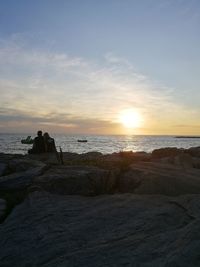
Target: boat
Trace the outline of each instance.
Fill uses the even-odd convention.
[[[21,142],[23,144],[33,144],[34,140],[30,138],[32,137],[31,136],[27,136],[27,138],[26,139],[22,139]]]
[[[80,139],[76,140],[79,142],[83,142],[84,143],[89,142],[85,139]]]

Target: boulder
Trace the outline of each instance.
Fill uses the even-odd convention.
[[[174,164],[181,166],[184,168],[193,168],[193,159],[191,155],[184,153],[182,153],[178,155],[174,158]]]
[[[185,169],[188,168],[196,168],[200,169],[200,158],[198,157],[194,157],[187,153],[182,153],[178,155],[173,157],[166,157],[160,158],[160,159],[156,161],[165,164],[171,164],[179,166]]]
[[[34,160],[23,158],[24,159],[17,158],[13,158],[15,159],[10,160],[8,164],[8,166],[10,173],[12,173],[23,172],[31,169],[35,167],[37,167],[41,165],[41,162]]]
[[[179,149],[175,147],[165,147],[167,148],[162,148],[153,150],[152,153],[152,157],[155,158],[160,159],[166,157],[174,157],[180,154],[184,153],[184,149]]]
[[[159,194],[164,195],[175,196],[185,194],[196,194],[200,193],[200,170],[191,168],[187,166],[178,164],[177,166],[175,165],[157,162],[139,162],[131,165],[128,171],[122,173],[119,179],[118,186],[119,192],[123,193],[130,192],[128,193],[145,194]]]
[[[13,173],[12,174],[1,177],[0,182],[0,192],[12,191],[21,190],[25,189],[26,188],[32,184],[34,178],[40,175],[45,171],[47,167],[44,163],[30,160],[29,165],[30,168],[26,169],[26,171],[21,171]]]
[[[188,149],[187,148],[186,153],[187,153],[191,155],[193,157],[200,157],[200,147],[192,147]]]
[[[35,178],[33,186],[37,186],[47,191],[52,192],[59,194],[70,194],[91,195],[95,195],[113,192],[115,185],[116,181],[115,177],[115,173],[112,171],[101,169],[97,167],[87,166],[61,166],[57,167],[53,167],[46,172],[41,176]]]
[[[43,153],[39,154],[30,154],[26,155],[27,159],[30,160],[40,161],[46,164],[52,164],[56,165],[60,164],[60,162],[59,153]]]

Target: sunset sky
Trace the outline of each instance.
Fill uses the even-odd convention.
[[[0,132],[35,132],[40,129],[54,133],[113,134],[161,134],[200,135],[200,0],[61,0],[0,0]]]

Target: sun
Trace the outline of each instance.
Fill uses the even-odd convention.
[[[137,111],[130,109],[126,109],[128,110],[122,110],[124,111],[120,112],[119,116],[119,120],[123,125],[124,126],[127,128],[138,128],[141,124],[142,118],[141,120],[141,116]]]

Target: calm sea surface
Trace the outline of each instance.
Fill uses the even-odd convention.
[[[120,136],[116,136],[108,135],[110,136],[80,135],[62,135],[58,134],[52,136],[55,140],[57,148],[62,147],[63,152],[69,152],[84,153],[92,151],[96,151],[100,152],[104,154],[122,151],[143,151],[150,152],[155,149],[163,147],[170,147],[187,148],[196,146],[200,146],[200,139],[196,138],[182,138],[180,139],[173,136],[125,136],[127,135]],[[21,139],[27,138],[27,134],[0,134],[0,152],[9,153],[13,153],[26,154],[28,149],[32,147],[32,145],[21,144]],[[79,143],[77,140],[79,139],[86,139],[89,141],[86,143]],[[33,138],[36,136],[30,134]]]

